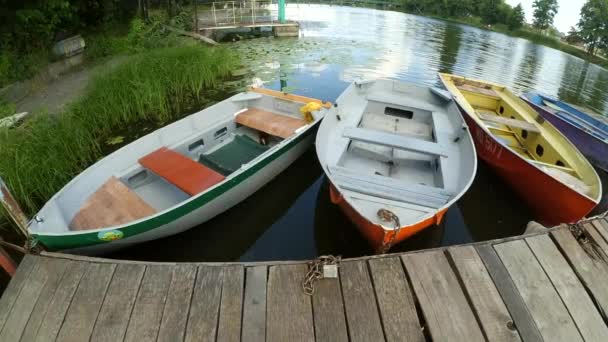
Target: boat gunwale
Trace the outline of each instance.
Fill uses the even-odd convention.
[[[500,142],[491,132],[485,124],[483,124],[477,115],[471,115],[464,105],[460,104],[461,100],[458,96],[453,94],[454,98],[458,105],[462,110],[469,117],[496,143],[523,161],[528,165],[543,173],[548,178],[553,182],[555,182],[581,196],[591,201],[597,205],[601,201],[603,189],[602,184],[596,171],[588,160],[580,150],[570,142],[568,138],[550,122],[546,121],[550,128],[553,129],[553,133],[559,135],[566,140],[577,155],[581,161],[585,163],[587,168],[591,170],[595,176],[598,189],[597,194],[597,198],[593,198],[561,182],[538,166],[533,163],[528,159],[523,157],[512,148]],[[454,77],[472,81],[486,83],[491,85],[500,87],[510,92],[516,97],[518,96],[509,90],[504,86],[498,85],[494,83],[445,73],[439,73],[441,81],[447,89],[446,83],[451,81]],[[541,129],[541,134],[549,128],[538,125]],[[458,90],[460,97],[464,98],[464,95]],[[466,104],[470,107],[472,107],[465,98]],[[526,103],[534,112],[536,110]],[[445,77],[451,78],[447,81]]]

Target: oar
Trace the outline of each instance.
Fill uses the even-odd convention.
[[[13,221],[26,239],[29,237],[28,228],[28,221],[27,217],[24,213],[4,182],[0,176],[0,202]]]

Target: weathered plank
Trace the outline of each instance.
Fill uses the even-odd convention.
[[[599,234],[603,237],[604,241],[604,242],[608,242],[608,221],[601,219],[603,220],[597,219],[599,220],[593,220],[589,223],[592,225],[596,228]]]
[[[104,299],[105,294],[114,272],[116,265],[112,264],[106,264],[88,263],[86,271],[78,287],[66,314],[65,319],[57,337],[57,341],[88,341],[92,332],[102,304]]]
[[[437,341],[450,340],[483,341],[484,337],[473,312],[442,250],[429,252],[402,255],[402,257],[413,286],[416,295],[418,299],[432,338]]]
[[[545,235],[537,236],[526,238],[526,241],[548,276],[562,299],[579,330],[583,338],[587,341],[608,341],[608,328],[604,323],[599,313],[572,269],[570,267],[549,236]]]
[[[188,314],[191,303],[194,286],[196,278],[197,268],[192,265],[179,265],[174,267],[173,274],[161,323],[157,341],[162,342],[183,341],[188,318]]]
[[[499,258],[491,244],[475,246],[478,253],[486,267],[496,287],[509,311],[517,329],[521,337],[524,341],[529,341],[538,342],[543,341],[542,337],[532,317],[508,272]]]
[[[241,326],[244,280],[245,275],[243,266],[227,266],[223,268],[221,302],[220,306],[217,341],[221,342],[240,341],[241,335]]]
[[[522,239],[494,245],[494,248],[509,273],[528,308],[543,338],[548,341],[583,341],[567,310],[543,269],[531,251]]]
[[[339,278],[319,279],[314,285],[314,293],[312,296],[313,314],[314,318],[315,334],[316,341],[348,341],[348,335],[345,315]]]
[[[2,329],[17,298],[23,286],[27,281],[32,271],[38,260],[35,256],[26,255],[19,265],[17,271],[6,288],[0,299],[0,330]]]
[[[394,256],[393,258],[371,259],[369,263],[372,278],[384,329],[385,336],[387,341],[424,341],[424,337],[422,331],[415,308],[415,304],[412,293],[407,281],[400,258]]]
[[[311,299],[303,292],[301,283],[307,272],[307,267],[303,264],[296,264],[294,265],[287,265],[271,266],[269,270],[267,296],[267,325],[266,329],[268,341],[314,341],[314,329],[312,311]]]
[[[486,269],[481,259],[473,246],[466,246],[449,248],[449,253],[476,312],[485,333],[489,340],[496,341],[521,341],[518,332],[508,326],[512,319],[498,291]]]
[[[48,282],[55,284],[52,290],[55,291],[56,287],[66,265],[59,261],[46,258],[41,258],[32,272],[27,282],[23,287],[17,298],[0,336],[0,341],[19,341],[32,314],[36,315],[34,309],[39,299],[42,302],[48,302],[48,298],[39,298]]]
[[[608,291],[606,291],[606,284],[608,284],[608,265],[602,260],[601,256],[597,255],[591,250],[586,250],[581,246],[568,229],[560,229],[551,233],[564,255],[570,261],[569,263],[579,278],[590,291],[605,320],[608,312]]]
[[[340,276],[348,328],[351,341],[381,341],[385,340],[381,323],[380,314],[376,302],[374,291],[365,261],[345,261],[340,264]]]
[[[37,333],[49,308],[54,295],[58,290],[61,282],[67,270],[71,269],[73,262],[68,261],[52,259],[52,269],[49,277],[43,288],[28,320],[21,337],[21,341],[34,341]]]
[[[149,341],[156,341],[158,334],[164,307],[166,300],[168,291],[172,276],[172,270],[170,266],[147,265],[145,270],[130,318],[125,337],[125,341],[132,341],[136,342]]]
[[[587,233],[591,238],[600,248],[604,253],[604,254],[608,255],[608,243],[600,233],[596,226],[590,222],[589,222],[582,224],[582,225]]]
[[[246,278],[245,293],[243,307],[242,340],[244,341],[261,342],[266,340],[266,328],[267,270],[267,266],[255,266],[246,268]]]
[[[146,266],[133,264],[121,264],[116,267],[114,276],[109,286],[91,337],[91,341],[120,341],[124,338],[127,328],[133,307]]]
[[[222,268],[218,266],[199,266],[198,273],[193,295],[186,332],[185,341],[215,341],[217,333],[218,316],[221,298],[222,278]]]
[[[40,342],[55,341],[74,295],[87,269],[88,263],[84,262],[72,262],[66,269],[65,273],[58,286],[49,304],[46,312],[40,326],[35,334],[35,340]],[[23,341],[32,341],[23,339]]]

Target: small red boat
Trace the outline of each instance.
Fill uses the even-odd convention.
[[[455,98],[472,133],[478,156],[489,164],[535,213],[538,221],[549,226],[565,223],[577,222],[590,212],[600,201],[602,191],[599,177],[591,165],[573,144],[554,127],[526,103],[503,86],[497,84],[446,74],[439,74],[442,82]]]

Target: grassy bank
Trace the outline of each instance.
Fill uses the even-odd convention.
[[[102,146],[115,129],[122,129],[142,121],[164,123],[182,115],[184,110],[195,107],[203,101],[206,91],[217,86],[219,82],[229,76],[237,61],[230,52],[222,48],[210,48],[197,45],[172,48],[153,49],[130,57],[127,61],[105,73],[100,73],[90,84],[84,96],[61,115],[36,115],[18,128],[0,130],[0,173],[27,214],[32,215],[55,193],[71,179],[102,156]]]

